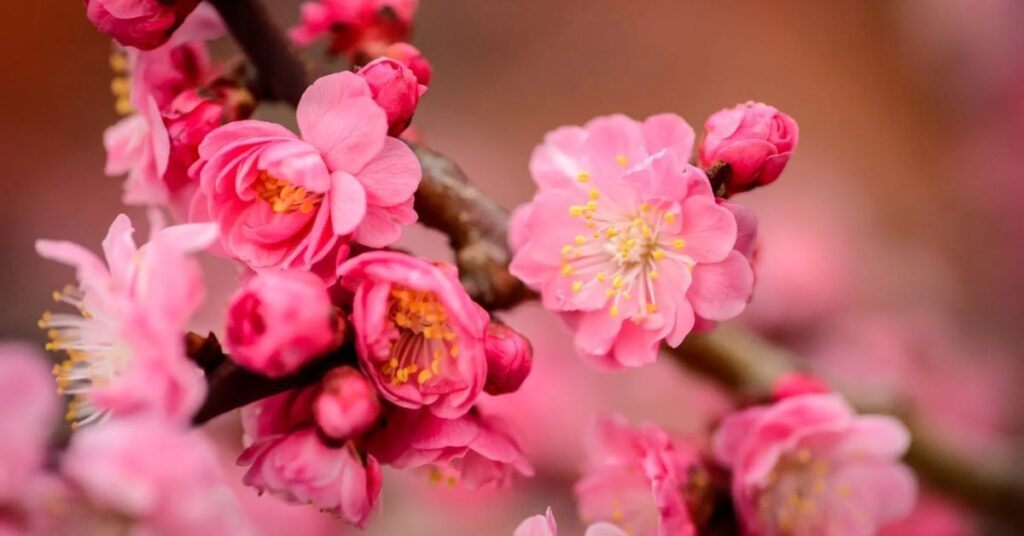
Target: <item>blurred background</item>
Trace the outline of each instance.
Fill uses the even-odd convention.
[[[454,158],[482,189],[510,209],[533,195],[527,164],[532,149],[551,128],[618,111],[637,118],[669,110],[686,117],[699,133],[708,114],[751,98],[777,106],[800,122],[801,144],[785,175],[774,186],[735,198],[758,211],[762,226],[758,288],[751,309],[738,321],[808,357],[814,370],[868,400],[911,408],[928,428],[978,459],[1009,461],[1021,458],[1021,349],[1024,342],[1024,222],[1019,208],[1024,196],[1024,49],[1024,3],[1019,0],[772,0],[647,0],[522,0],[515,2],[422,0],[414,41],[434,65],[434,78],[415,121],[426,144]],[[102,131],[117,120],[110,91],[109,40],[87,23],[80,1],[3,3],[0,157],[5,165],[1,214],[0,337],[43,341],[34,324],[55,290],[71,280],[71,270],[37,258],[31,245],[36,238],[61,238],[96,246],[120,210],[144,221],[141,211],[120,204],[121,179],[103,176]],[[701,434],[728,408],[720,393],[667,363],[611,376],[590,371],[574,357],[565,329],[531,305],[507,314],[507,320],[535,339],[535,372],[521,392],[493,405],[513,419],[539,475],[511,490],[474,493],[430,486],[424,475],[387,473],[383,509],[366,534],[506,534],[522,519],[552,505],[566,534],[577,533],[571,487],[578,475],[583,433],[594,412],[621,411],[635,420],[650,419],[680,434]],[[338,525],[310,509],[281,505],[238,486],[237,492],[270,535],[305,527],[308,534],[338,534]],[[985,532],[985,523],[929,491],[911,525],[892,534],[968,534]],[[211,297],[197,328],[216,329],[235,275],[225,261],[205,258]],[[209,428],[221,441],[230,472],[239,445],[236,418],[227,415]],[[297,1],[271,1],[282,25],[297,22]],[[413,231],[413,238],[443,257],[443,241],[427,231]],[[258,114],[287,122],[290,110],[269,107]],[[231,57],[230,42],[217,49]]]

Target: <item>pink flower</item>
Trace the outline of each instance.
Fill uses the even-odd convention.
[[[288,375],[330,350],[337,342],[337,322],[331,301],[322,280],[314,274],[295,270],[258,274],[247,280],[231,299],[229,306],[225,345],[232,360],[246,368],[269,377],[280,377]]]
[[[317,424],[326,435],[335,439],[349,439],[363,434],[376,422],[381,413],[381,404],[376,391],[368,380],[358,371],[351,367],[343,366],[331,370],[322,380],[321,389],[314,404],[314,412]]]
[[[412,20],[418,6],[419,0],[315,0],[302,3],[300,23],[288,31],[292,41],[299,45],[307,45],[325,36],[329,36],[331,40],[329,51],[334,54],[344,55],[357,64],[381,56],[388,45],[397,42],[407,41],[411,32]]]
[[[732,494],[746,533],[754,535],[809,534],[824,535],[874,535],[880,526],[903,517],[913,508],[916,497],[916,483],[913,475],[899,460],[909,446],[909,433],[899,421],[887,416],[858,416],[843,399],[835,395],[809,394],[785,399],[770,406],[753,407],[733,415],[723,421],[713,438],[715,459],[732,471]]]
[[[340,447],[327,446],[318,436],[315,428],[304,428],[283,436],[277,440],[246,449],[239,459],[239,465],[252,465],[244,478],[244,483],[262,492],[268,491],[290,502],[312,505],[335,514],[360,527],[364,527],[379,501],[382,485],[380,467],[374,456],[367,456],[365,466],[351,441]]]
[[[455,419],[444,419],[423,410],[414,411],[397,409],[388,415],[384,428],[367,438],[369,451],[383,463],[402,469],[430,466],[430,479],[435,482],[445,482],[450,486],[463,484],[471,488],[490,486],[504,486],[510,483],[514,471],[526,476],[532,476],[533,469],[523,455],[518,444],[499,419],[472,412]]]
[[[75,435],[61,463],[62,472],[71,484],[76,496],[68,497],[72,510],[88,508],[87,519],[70,517],[62,533],[66,534],[83,530],[82,521],[91,521],[97,530],[102,526],[112,533],[137,534],[208,534],[245,535],[255,533],[242,515],[239,505],[224,482],[220,467],[210,445],[195,433],[187,433],[158,420],[130,418],[116,420],[83,431]]]
[[[528,339],[503,323],[491,322],[487,328],[485,343],[485,351],[487,358],[487,380],[485,386],[485,391],[493,395],[513,392],[518,390],[529,374],[532,366],[532,347]]]
[[[306,90],[296,110],[301,138],[279,125],[251,120],[230,123],[211,132],[199,147],[200,159],[191,171],[200,179],[200,189],[193,201],[191,217],[194,221],[214,220],[220,224],[222,250],[256,271],[290,268],[309,269],[321,261],[338,264],[347,254],[349,237],[370,247],[384,247],[400,238],[402,227],[417,220],[411,203],[422,172],[418,161],[406,144],[387,136],[387,121],[365,81],[352,73],[345,72],[322,77]],[[333,279],[333,270],[329,270],[328,279]]]
[[[55,424],[58,410],[57,398],[54,394],[52,380],[47,373],[45,360],[31,348],[11,343],[0,343],[0,408],[4,408],[0,414],[0,451],[0,509],[5,509],[8,504],[19,501],[44,463],[50,431]]]
[[[727,195],[739,193],[774,182],[782,172],[798,143],[799,132],[797,124],[791,117],[766,104],[749,101],[730,109],[724,109],[710,116],[705,124],[705,137],[700,146],[700,164],[707,168],[717,161],[727,162],[731,166],[725,185]]]
[[[104,173],[109,176],[128,175],[124,185],[124,202],[131,205],[150,204],[170,204],[171,192],[163,180],[168,169],[170,154],[170,138],[155,100],[151,96],[140,99],[138,112],[127,117],[105,130],[103,140],[107,158]]]
[[[386,113],[389,127],[387,135],[397,137],[408,127],[411,122],[420,98],[426,92],[427,86],[417,82],[417,78],[412,70],[399,61],[386,57],[382,57],[368,64],[356,73],[367,82],[371,90],[374,100]]]
[[[587,466],[584,476],[575,486],[581,517],[586,522],[601,521],[614,523],[630,534],[641,536],[660,536],[693,535],[696,531],[688,509],[684,492],[698,488],[700,482],[689,478],[700,471],[696,449],[670,439],[664,430],[648,422],[634,430],[621,416],[612,416],[596,421],[587,444]]]
[[[54,293],[54,298],[75,308],[75,313],[45,313],[39,323],[51,339],[46,348],[66,352],[69,358],[54,369],[59,390],[75,397],[69,405],[68,418],[74,426],[95,421],[109,412],[121,414],[154,411],[172,419],[185,421],[190,418],[205,396],[205,384],[201,372],[186,356],[183,336],[190,318],[205,298],[202,273],[191,253],[203,249],[216,239],[216,227],[207,223],[164,227],[157,217],[151,217],[150,241],[139,248],[134,242],[132,224],[126,216],[118,215],[102,244],[106,262],[82,247],[73,243],[39,240],[35,247],[41,256],[76,267],[79,284]]]
[[[484,338],[489,315],[467,295],[451,266],[435,264],[419,258],[394,252],[372,252],[357,256],[343,265],[339,272],[342,285],[355,293],[351,317],[360,364],[375,386],[386,399],[399,406],[412,409],[426,406],[433,414],[447,418],[455,418],[467,412],[484,388],[487,371]]]
[[[198,0],[85,0],[86,14],[90,21],[102,32],[108,34],[120,44],[145,50],[152,49],[166,42],[185,18],[198,4]]]
[[[808,394],[822,394],[831,392],[826,383],[812,374],[800,372],[790,372],[777,379],[772,390],[772,399],[776,402],[786,398]]]
[[[697,316],[710,321],[730,319],[742,312],[752,291],[753,275],[750,263],[737,248],[738,227],[736,218],[728,208],[717,204],[704,172],[685,163],[692,146],[693,132],[679,116],[660,115],[639,123],[620,115],[595,119],[583,127],[565,127],[550,133],[534,153],[530,169],[540,188],[529,208],[516,214],[510,234],[519,245],[510,268],[513,274],[541,293],[544,308],[561,312],[576,331],[577,352],[604,369],[643,365],[655,361],[659,344],[663,339],[675,347],[693,329]]]
[[[386,50],[384,56],[398,61],[411,70],[420,84],[424,86],[429,86],[432,76],[432,67],[429,62],[416,47],[408,43],[402,42],[391,44]]]
[[[549,506],[545,515],[538,515],[525,519],[514,531],[513,536],[557,536],[557,523]],[[584,536],[627,536],[628,533],[622,530],[616,526],[608,523],[596,523],[588,527]]]

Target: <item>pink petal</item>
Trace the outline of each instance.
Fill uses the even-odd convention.
[[[730,211],[716,204],[714,198],[706,196],[688,197],[681,205],[681,226],[680,235],[686,241],[682,253],[700,263],[708,263],[721,261],[731,252],[736,242],[737,226],[735,218]]]
[[[692,153],[695,139],[694,129],[682,118],[675,114],[659,114],[647,118],[642,125],[642,129],[648,152],[653,154],[663,149],[669,149],[675,152],[682,162],[688,160]]]
[[[705,319],[716,320],[727,320],[740,314],[745,308],[753,291],[753,271],[749,262],[743,255],[733,250],[722,262],[710,264],[698,264],[693,271],[693,280],[687,294],[696,313]]]
[[[374,101],[365,80],[350,72],[342,72],[320,78],[309,87],[303,95],[297,109],[297,118],[300,131],[305,140],[320,150],[331,171],[358,172],[382,150],[385,142],[388,126],[385,112]]]
[[[331,175],[332,185],[329,198],[333,230],[336,235],[346,235],[352,232],[363,220],[367,210],[366,201],[366,193],[361,184],[352,176],[342,171],[338,171]]]
[[[382,150],[364,167],[355,175],[366,190],[368,203],[382,207],[394,206],[404,202],[411,198],[415,192],[422,176],[422,170],[418,159],[407,145],[395,138],[387,137]]]

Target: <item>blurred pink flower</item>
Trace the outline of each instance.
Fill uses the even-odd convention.
[[[337,344],[337,321],[330,298],[322,280],[311,272],[289,271],[259,273],[249,279],[235,292],[228,306],[225,346],[232,360],[250,370],[269,377],[280,377],[293,373]]]
[[[487,359],[487,378],[484,390],[489,394],[496,395],[517,391],[530,373],[533,359],[531,342],[524,336],[503,323],[492,322],[487,326],[485,341],[485,351]]]
[[[557,536],[558,532],[556,522],[550,506],[544,515],[538,515],[527,518],[515,529],[513,536]],[[587,528],[583,536],[627,536],[629,533],[612,524],[606,523],[595,523]]]
[[[355,368],[343,366],[329,371],[321,381],[321,389],[314,403],[314,414],[320,430],[331,438],[342,440],[360,436],[372,426],[380,416],[382,409],[377,392],[368,380]]]
[[[730,169],[725,184],[725,192],[731,195],[769,184],[775,181],[782,172],[797,145],[799,134],[797,123],[789,116],[766,104],[749,101],[730,109],[724,109],[710,116],[705,124],[705,136],[700,145],[700,164],[707,169],[716,161],[728,162]]]
[[[396,405],[407,408],[427,407],[436,415],[447,418],[457,417],[467,412],[484,389],[487,371],[484,340],[489,315],[469,297],[456,276],[454,267],[432,263],[426,260],[396,252],[372,252],[360,255],[345,263],[339,271],[342,285],[355,293],[351,318],[361,366],[384,397]]]
[[[772,389],[772,399],[777,402],[786,398],[808,394],[823,394],[831,391],[825,382],[812,374],[801,372],[790,372],[777,379]]]
[[[901,520],[882,527],[879,532],[879,536],[896,536],[917,535],[940,536],[976,536],[981,534],[980,526],[969,511],[965,510],[961,505],[937,495],[924,492],[909,515]]]
[[[10,503],[19,501],[44,463],[49,436],[53,428],[57,424],[58,406],[51,377],[47,374],[46,361],[33,348],[3,341],[0,345],[0,409],[0,463],[0,510],[5,510]]]
[[[614,523],[630,534],[641,536],[676,536],[696,534],[686,501],[687,490],[698,484],[690,478],[700,470],[696,449],[670,438],[662,429],[648,422],[634,429],[620,415],[599,419],[592,428],[587,443],[587,464],[583,478],[575,486],[581,518],[586,522],[602,521]]]
[[[843,399],[836,395],[810,394],[784,399],[772,405],[749,408],[726,418],[715,433],[713,441],[715,458],[732,472],[732,493],[741,522],[749,535],[807,534],[834,535],[874,535],[880,526],[906,516],[913,508],[917,493],[914,475],[899,460],[909,447],[910,437],[906,428],[896,419],[886,416],[858,416]]]
[[[68,359],[54,369],[60,391],[74,396],[67,415],[73,426],[93,422],[110,411],[118,414],[154,411],[174,420],[188,420],[205,397],[205,384],[201,372],[186,356],[183,337],[189,319],[204,299],[203,277],[198,263],[190,254],[209,245],[217,236],[217,227],[207,224],[194,224],[165,227],[153,213],[149,242],[138,248],[132,237],[134,230],[128,216],[118,215],[102,244],[106,262],[76,243],[37,240],[36,248],[40,256],[76,267],[79,285],[54,294],[55,299],[77,308],[77,314],[46,312],[38,324],[48,331],[48,349],[68,352]]]
[[[435,482],[445,482],[450,486],[461,484],[471,488],[508,485],[515,472],[527,476],[533,476],[533,469],[523,455],[518,444],[507,429],[504,422],[493,416],[484,416],[475,411],[454,419],[441,418],[427,411],[397,409],[388,415],[384,428],[372,434],[367,441],[369,451],[383,463],[401,469],[430,466],[430,479]]]
[[[386,50],[384,56],[396,60],[411,70],[415,76],[418,82],[424,86],[429,86],[432,76],[432,67],[429,62],[416,47],[408,43],[402,42],[391,44]]]
[[[168,169],[171,148],[169,135],[156,102],[150,95],[138,98],[138,112],[124,118],[104,131],[103,141],[107,156],[104,172],[109,176],[128,175],[124,185],[125,192],[123,199],[126,204],[166,204],[170,202],[170,191],[163,179]]]
[[[289,36],[297,45],[307,45],[325,36],[331,39],[329,50],[332,54],[344,55],[356,63],[363,63],[367,60],[381,56],[388,45],[397,42],[407,41],[411,33],[412,21],[418,6],[419,0],[316,0],[304,2],[301,6],[301,19],[298,25],[290,29]]]
[[[134,47],[145,50],[152,49],[166,42],[185,18],[199,4],[198,0],[85,0],[86,14],[90,21],[102,32],[106,33],[122,45]]]
[[[345,71],[318,79],[305,91],[296,111],[301,138],[280,125],[252,120],[232,122],[211,132],[199,147],[200,159],[191,170],[200,180],[200,188],[193,201],[191,215],[193,221],[215,220],[222,228],[221,245],[225,253],[257,271],[286,268],[309,269],[322,260],[335,266],[346,257],[349,237],[370,247],[384,247],[400,238],[402,227],[417,220],[412,207],[413,195],[421,176],[420,164],[406,144],[387,136],[386,115],[374,101],[365,80]],[[334,269],[327,269],[327,279],[334,279]]]
[[[420,98],[427,91],[427,86],[418,82],[415,73],[400,61],[386,57],[381,57],[368,64],[356,73],[367,82],[375,101],[386,113],[388,124],[388,135],[398,137],[410,125]]]
[[[741,313],[752,291],[753,275],[749,261],[736,248],[738,223],[731,210],[717,204],[705,174],[685,161],[692,148],[693,131],[679,116],[661,115],[639,123],[620,115],[595,119],[583,127],[565,127],[549,134],[530,162],[532,173],[540,188],[529,208],[516,215],[510,235],[519,246],[510,268],[513,274],[541,293],[544,307],[562,313],[576,330],[576,347],[580,354],[604,369],[643,365],[655,361],[661,340],[677,346],[694,327],[696,315],[710,321],[729,319]]]
[[[74,436],[61,464],[62,473],[72,485],[66,520],[61,524],[59,509],[54,522],[63,528],[53,534],[90,533],[89,528],[110,530],[103,533],[148,534],[246,535],[255,533],[242,514],[237,502],[225,484],[213,450],[201,437],[154,419],[125,418],[84,430]],[[89,509],[87,513],[75,510]]]

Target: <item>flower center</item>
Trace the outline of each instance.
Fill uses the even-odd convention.
[[[805,535],[819,534],[830,501],[850,497],[850,486],[830,478],[832,471],[831,465],[827,460],[815,457],[806,449],[801,449],[794,453],[788,453],[782,456],[769,475],[765,488],[757,499],[758,515],[765,524],[776,527],[781,534]]]
[[[405,384],[412,378],[419,384],[424,384],[434,379],[444,377],[459,354],[456,334],[447,323],[448,313],[433,292],[410,289],[397,285],[392,288],[389,300],[388,317],[397,334],[391,341],[389,360],[381,368],[381,373],[389,377],[394,386]]]
[[[262,171],[254,182],[252,187],[259,197],[268,203],[275,213],[287,213],[300,212],[304,214],[309,214],[319,205],[324,198],[324,194],[309,192],[301,187],[296,187],[288,181],[274,177],[266,171]]]
[[[54,292],[54,301],[68,304],[78,309],[78,314],[45,312],[38,323],[39,328],[46,330],[49,341],[45,346],[46,350],[66,352],[68,358],[52,369],[57,385],[57,392],[72,397],[65,417],[74,428],[103,419],[108,412],[94,406],[86,395],[92,390],[108,384],[120,375],[130,358],[130,353],[119,338],[116,326],[111,320],[99,315],[95,316],[85,309],[80,291],[71,285],[62,290]]]
[[[659,266],[667,259],[681,262],[690,270],[695,264],[691,258],[681,253],[685,246],[685,240],[666,231],[665,227],[679,218],[677,209],[659,207],[646,202],[625,210],[614,203],[601,203],[599,190],[590,189],[587,204],[570,206],[569,215],[583,220],[590,231],[589,235],[578,235],[562,248],[562,275],[572,279],[572,289],[575,294],[596,287],[603,289],[608,298],[612,298],[609,313],[616,317],[624,303],[637,299],[631,318],[638,321],[658,310],[654,283],[659,277]]]

